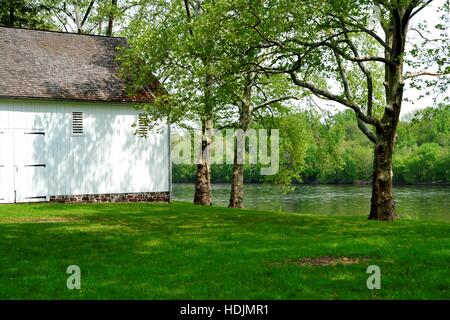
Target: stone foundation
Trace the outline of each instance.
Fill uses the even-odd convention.
[[[170,202],[170,192],[146,192],[144,193],[130,193],[108,194],[98,194],[76,195],[62,195],[50,196],[49,199],[50,202],[63,203],[97,203],[120,202]]]

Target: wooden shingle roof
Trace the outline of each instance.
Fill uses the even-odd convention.
[[[131,98],[126,95],[124,80],[118,77],[118,64],[115,59],[118,47],[127,45],[126,39],[122,38],[83,35],[13,28],[0,27],[0,97],[51,99],[122,102],[141,101],[152,101],[152,92],[141,92],[138,96]]]

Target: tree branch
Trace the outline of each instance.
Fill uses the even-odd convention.
[[[270,105],[278,102],[292,99],[299,100],[302,98],[295,96],[285,96],[283,97],[282,97],[274,99],[267,101],[264,102],[255,107],[254,107],[252,112],[255,112],[261,109]]]
[[[70,18],[71,18],[74,23],[76,23],[76,19],[75,18],[72,14],[72,13],[67,10],[67,5],[65,1],[63,4],[62,11]],[[53,8],[59,10],[59,8],[55,8],[57,7]]]
[[[340,56],[337,52],[333,50],[338,67],[340,75],[344,89],[344,93],[348,101],[352,101],[353,99],[350,89],[349,83],[345,72],[341,57]]]
[[[366,62],[370,61],[381,62],[391,67],[395,67],[395,64],[383,57],[372,56],[354,57],[351,56],[342,51],[337,45],[330,43],[325,43],[324,45],[330,48],[336,52],[345,59],[350,61],[357,62]]]
[[[89,5],[82,20],[81,24],[81,28],[83,27],[90,13],[95,2],[95,0],[92,0]]]
[[[362,111],[357,104],[342,97],[331,93],[331,92],[321,89],[317,87],[311,83],[301,80],[296,76],[295,72],[290,72],[289,74],[293,82],[298,86],[305,88],[309,90],[316,95],[323,98],[340,103],[341,104],[352,109],[356,114],[358,118],[366,123],[380,128],[382,126],[379,120],[370,116],[365,115]]]
[[[348,80],[345,71],[342,61],[340,56],[335,52],[335,55],[339,70],[342,82],[343,82],[345,95],[348,101],[352,103],[353,103],[353,97],[351,93]],[[368,128],[367,124],[361,119],[359,114],[355,111],[357,119],[358,126],[363,133],[369,140],[375,143],[376,142],[376,138],[372,131]],[[362,63],[358,63],[361,67]]]
[[[364,74],[366,77],[366,81],[368,90],[367,109],[367,114],[368,116],[372,116],[373,104],[373,81],[371,73],[365,66],[364,63],[360,62],[358,64],[361,70]],[[358,57],[359,55],[358,51],[356,47],[347,35],[346,36],[346,41],[355,56]]]
[[[421,6],[413,11],[412,12],[409,18],[411,19],[412,18],[418,13],[424,9],[426,7],[432,2],[433,2],[433,0],[429,0],[427,1]]]
[[[55,11],[55,16],[57,19],[61,24],[65,31],[65,32],[69,32],[66,26],[67,22],[68,21],[63,21],[63,20]]]
[[[339,48],[336,42],[332,43],[333,39],[341,35],[345,35],[355,31],[345,30],[345,31],[332,35],[325,39],[319,42],[314,43],[310,43],[302,41],[295,39],[289,40],[302,46],[314,48],[323,47],[328,47],[335,51],[345,59],[350,61],[357,62],[365,62],[370,61],[381,62],[391,67],[395,67],[394,63],[384,57],[372,56],[363,56],[353,57],[347,54]]]
[[[438,77],[450,75],[450,72],[444,73],[435,72],[427,71],[420,71],[422,72],[413,73],[409,73],[405,74],[404,79],[407,80],[422,76],[429,76]]]
[[[429,38],[425,37],[421,31],[415,28],[410,28],[411,31],[414,31],[418,33],[420,37],[426,41],[427,42],[434,42],[443,41],[447,41],[450,39],[440,38]]]
[[[345,20],[342,17],[329,13],[327,14],[339,20],[342,24],[354,27],[369,35],[373,38],[379,43],[389,52],[392,50],[390,46],[379,36],[377,35],[375,31],[369,29],[359,24],[354,18],[350,17],[348,18],[354,21],[353,23]]]
[[[191,16],[188,0],[184,0],[185,8],[188,20],[189,22],[191,18]],[[190,35],[193,36],[193,32],[191,28],[189,28]]]
[[[366,123],[365,123],[360,119],[357,116],[357,120],[358,126],[359,128],[368,139],[374,143],[376,143],[376,137],[374,133],[370,130]]]

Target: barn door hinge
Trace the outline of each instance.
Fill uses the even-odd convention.
[[[45,135],[45,132],[24,132],[24,134],[29,135]]]
[[[25,167],[46,167],[46,164],[34,164],[32,165],[25,165]]]

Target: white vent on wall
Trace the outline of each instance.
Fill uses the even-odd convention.
[[[73,135],[81,136],[84,132],[83,127],[83,112],[73,112],[72,115],[72,131]]]
[[[139,113],[138,117],[137,132],[139,136],[147,136],[149,131],[148,122],[146,114],[140,113]]]

